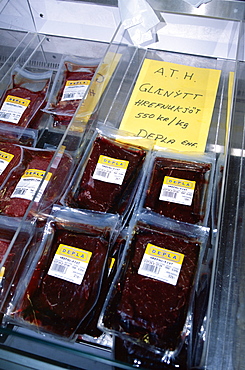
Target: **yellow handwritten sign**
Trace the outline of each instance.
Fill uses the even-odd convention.
[[[120,129],[132,132],[137,136],[155,140],[157,146],[183,151],[194,151],[203,152],[205,148],[219,82],[220,74],[220,70],[208,69],[182,65],[161,61],[145,59],[120,126]]]

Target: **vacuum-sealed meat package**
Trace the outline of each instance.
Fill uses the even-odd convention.
[[[101,339],[105,334],[97,327],[98,319],[100,314],[107,294],[108,294],[109,288],[115,275],[120,260],[120,256],[125,246],[126,241],[127,237],[127,232],[125,227],[117,237],[110,250],[108,254],[108,259],[106,275],[102,281],[100,293],[98,299],[96,306],[90,313],[86,321],[86,325],[82,324],[77,330],[78,336],[77,341],[91,341],[94,343],[100,343],[105,341]]]
[[[46,99],[49,87],[51,82],[52,72],[48,71],[49,72],[35,73],[18,67],[13,71],[12,80],[0,100],[0,123],[7,124],[24,128],[37,128],[36,116],[39,112],[41,115],[41,108],[43,108],[46,103]]]
[[[73,116],[81,101],[84,97],[99,64],[99,59],[89,59],[72,56],[71,57],[65,56],[61,62],[60,67],[57,73],[52,90],[51,89],[50,97],[45,108],[45,111],[60,116],[60,121],[62,115],[67,117],[62,119],[63,123]]]
[[[91,146],[84,155],[84,160],[75,175],[73,183],[64,200],[67,205],[75,208],[84,209],[101,212],[124,214],[131,206],[140,181],[143,175],[144,164],[149,150],[141,146],[141,141],[136,138],[132,138],[133,143],[126,142],[126,135],[124,141],[103,133],[98,131],[95,136],[91,141]]]
[[[192,158],[192,160],[188,159],[183,155],[176,156],[169,154],[160,155],[156,152],[151,165],[148,175],[147,185],[141,198],[144,199],[143,207],[164,216],[180,221],[193,224],[205,224],[207,220],[210,208],[210,201],[213,185],[212,181],[214,169],[213,158],[203,156],[198,159]]]
[[[5,142],[0,142],[0,188],[4,182],[7,178],[12,170],[19,164],[21,163],[23,150],[22,149],[19,145],[17,145]]]
[[[72,158],[66,153],[61,154],[57,162],[54,161],[47,174],[46,172],[53,158],[55,152],[51,150],[37,149],[23,148],[23,154],[21,163],[13,170],[4,184],[0,191],[0,213],[12,217],[23,217],[35,195],[35,209],[36,213],[39,206],[39,210],[47,210],[53,203],[59,199],[69,176],[72,165]]]
[[[18,273],[18,269],[21,263],[23,257],[28,247],[29,243],[32,238],[34,230],[34,223],[30,222],[21,222],[21,220],[7,217],[1,215],[0,224],[0,288],[0,311],[4,313],[3,306],[8,298],[9,292],[12,288],[13,290],[15,285],[13,282],[16,277]]]
[[[176,221],[170,221],[166,230],[161,216],[148,215],[148,220],[153,220],[152,224],[144,222],[137,221],[132,230],[132,236],[126,251],[119,271],[113,282],[99,321],[100,328],[120,336],[126,340],[130,340],[153,351],[157,351],[177,353],[187,333],[185,326],[188,320],[192,299],[192,291],[197,274],[201,253],[205,231],[199,229],[197,233],[185,233],[176,227]]]
[[[27,288],[18,298],[12,316],[29,325],[36,330],[46,332],[66,338],[70,338],[74,335],[77,328],[95,305],[98,297],[103,276],[112,233],[118,220],[115,216],[95,218],[88,214],[73,211],[67,210],[68,217],[61,220],[58,216],[47,221],[41,249],[29,274]],[[61,215],[66,217],[65,213]]]

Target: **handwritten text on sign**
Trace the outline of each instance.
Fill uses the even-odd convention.
[[[220,70],[208,69],[182,65],[161,61],[145,59],[120,126],[120,129],[126,130],[132,132],[138,136],[155,140],[157,146],[170,148],[176,150],[183,150],[204,152],[205,148],[219,82],[220,74]]]

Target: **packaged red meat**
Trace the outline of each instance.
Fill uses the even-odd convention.
[[[2,307],[5,302],[10,289],[13,287],[13,280],[15,279],[19,266],[27,248],[29,243],[32,238],[34,230],[34,223],[30,222],[22,222],[19,220],[14,219],[3,216],[1,216],[0,221],[0,270],[1,274],[0,283],[0,311],[3,312]]]
[[[145,147],[146,141],[115,129],[103,127],[100,129],[96,129],[95,133],[75,175],[72,183],[63,200],[66,205],[76,208],[124,215],[132,206],[137,189],[144,172],[145,163],[151,148],[153,146],[153,142],[147,140],[148,148]]]
[[[21,163],[22,159],[23,149],[18,145],[2,142],[0,140],[0,187],[2,186],[4,182],[7,178],[12,170],[18,165]]]
[[[41,246],[25,279],[25,289],[22,282],[20,288],[16,290],[16,296],[11,304],[12,310],[11,317],[36,330],[71,339],[75,334],[77,328],[95,306],[99,293],[101,283],[105,269],[111,239],[118,223],[118,217],[114,215],[100,215],[96,217],[88,213],[56,207],[46,225]]]
[[[210,210],[211,198],[213,186],[213,180],[215,164],[215,157],[209,154],[190,156],[180,154],[157,151],[152,155],[148,171],[147,179],[144,188],[141,200],[142,207],[169,218],[186,223],[206,225]]]
[[[0,123],[25,128],[37,128],[38,121],[37,114],[41,113],[41,109],[45,104],[48,91],[51,81],[52,71],[36,73],[16,67],[13,72],[10,83],[0,100]]]
[[[191,229],[185,230],[183,226],[171,220],[164,221],[160,216],[147,213],[139,216],[132,222],[129,242],[126,247],[123,259],[111,287],[99,320],[99,328],[108,332],[119,336],[123,339],[131,341],[154,352],[159,351],[164,355],[166,359],[177,355],[185,338],[191,330],[191,323],[189,319],[191,315],[191,306],[193,298],[193,288],[195,287],[197,274],[203,253],[203,245],[208,234],[206,229],[192,225]]]
[[[97,59],[82,58],[75,56],[64,56],[60,63],[60,66],[55,79],[45,111],[59,116],[65,116],[62,120],[67,121],[73,116],[81,101],[85,96],[87,90],[101,60]]]
[[[35,205],[32,209],[32,212],[45,211],[54,204],[54,202],[58,201],[69,177],[73,162],[71,156],[65,153],[58,153],[54,159],[55,151],[51,150],[29,148],[25,147],[23,150],[22,162],[11,172],[0,191],[0,213],[12,217],[23,217],[33,199]]]
[[[86,320],[86,323],[82,323],[82,325],[78,327],[77,332],[78,334],[77,341],[84,341],[101,344],[104,343],[108,346],[108,344],[113,340],[109,340],[108,336],[104,337],[104,333],[97,326],[98,321],[105,299],[120,262],[120,258],[125,246],[128,235],[127,228],[123,228],[120,232],[112,246],[108,254],[108,262],[106,268],[107,273],[105,275],[103,280],[101,284],[101,288],[97,303],[95,308],[91,311]]]

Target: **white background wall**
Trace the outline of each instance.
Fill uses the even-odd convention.
[[[117,7],[98,5],[90,3],[74,1],[44,0],[0,0],[0,27],[3,28],[25,30],[48,34],[53,34],[79,38],[90,39],[102,41],[110,41],[114,34],[120,21],[120,13]],[[193,54],[212,56],[226,58],[235,59],[237,55],[237,47],[238,43],[240,22],[235,20],[228,20],[190,15],[170,14],[172,13],[161,13],[165,21],[165,25],[158,31],[159,42],[151,46],[154,48],[165,49],[172,51],[187,52]]]

